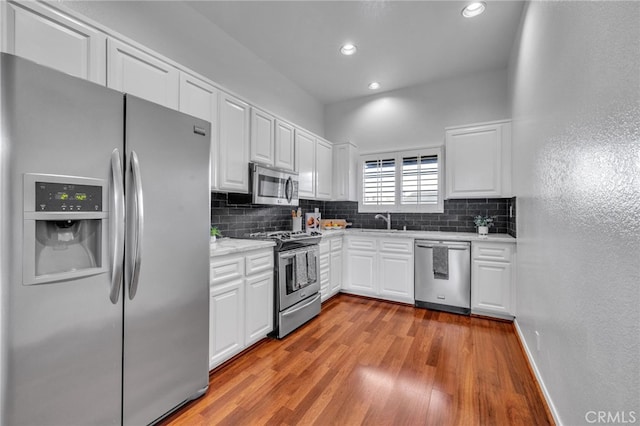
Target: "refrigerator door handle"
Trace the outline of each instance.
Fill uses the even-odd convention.
[[[131,151],[131,168],[133,181],[134,203],[136,213],[133,254],[131,277],[129,281],[129,299],[131,300],[135,297],[137,290],[141,263],[142,251],[144,216],[144,209],[142,183],[139,164],[138,157],[135,151]]]
[[[114,149],[111,155],[111,173],[112,181],[111,192],[113,207],[110,217],[112,259],[112,271],[110,291],[109,297],[112,303],[116,304],[118,300],[122,282],[124,253],[125,216],[124,193],[124,188],[122,166],[119,149]]]

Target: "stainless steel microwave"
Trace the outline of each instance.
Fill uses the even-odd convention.
[[[299,204],[298,191],[298,173],[264,166],[254,163],[250,163],[250,175],[252,203],[257,204],[292,206],[296,206]]]

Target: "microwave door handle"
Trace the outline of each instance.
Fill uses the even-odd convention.
[[[292,201],[293,193],[293,185],[292,178],[289,176],[287,180],[286,179],[285,190],[286,198],[289,203]]]

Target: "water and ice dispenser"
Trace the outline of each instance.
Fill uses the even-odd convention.
[[[107,260],[108,210],[106,200],[106,184],[105,180],[68,176],[25,174],[24,183],[24,214],[23,281],[24,285],[51,283],[94,275],[108,271]]]

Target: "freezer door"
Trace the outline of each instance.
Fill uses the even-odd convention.
[[[114,148],[122,146],[123,118],[123,95],[85,81],[34,64],[4,53],[0,57],[1,108],[0,191],[0,281],[1,392],[0,425],[117,425],[121,423],[122,295],[110,300],[113,250],[109,245],[109,220],[104,219],[109,213],[111,157]],[[36,173],[40,180],[105,184],[102,212],[87,215],[104,218],[68,222],[51,220],[51,216],[68,216],[65,212],[36,213],[34,179]],[[88,266],[91,273],[83,274],[75,268]],[[72,213],[72,218],[84,215],[82,211]],[[83,241],[79,235],[89,237]]]
[[[126,106],[126,151],[127,235],[125,273],[123,420],[125,425],[141,425],[151,423],[183,403],[202,394],[208,385],[209,252],[210,203],[209,167],[210,151],[209,123],[127,95]]]

